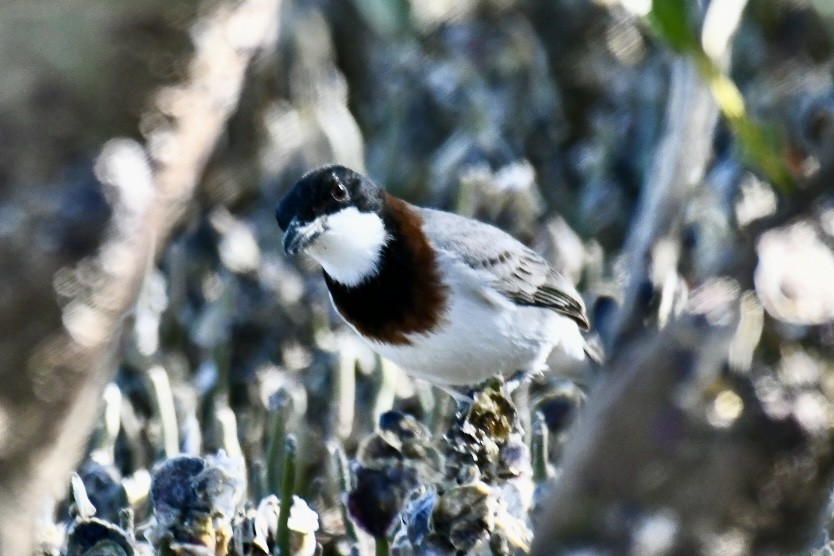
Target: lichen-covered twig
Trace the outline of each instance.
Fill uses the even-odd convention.
[[[342,518],[344,524],[346,537],[350,546],[351,554],[359,555],[359,538],[354,524],[349,514],[347,503],[347,498],[348,494],[353,488],[349,471],[347,458],[341,445],[335,441],[328,442],[328,448],[331,458],[331,464],[337,479],[339,487],[340,499],[340,507]]]
[[[148,370],[148,376],[151,383],[156,412],[161,425],[162,443],[165,458],[171,458],[179,454],[179,436],[172,392],[166,371],[161,366],[155,366]]]
[[[290,532],[288,524],[291,510],[293,503],[293,491],[295,483],[296,473],[296,459],[297,439],[292,435],[287,435],[285,440],[284,451],[284,459],[280,494],[281,508],[278,525],[277,541],[276,545],[278,549],[277,555],[284,556],[290,556]]]

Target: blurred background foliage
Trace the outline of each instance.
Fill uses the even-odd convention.
[[[0,8],[0,375],[0,553],[5,554],[421,554],[828,554],[834,460],[834,253],[834,10],[829,0],[190,0],[179,2],[6,0]],[[279,198],[305,171],[331,161],[364,171],[398,197],[493,222],[540,251],[581,289],[608,360],[601,368],[558,368],[508,400],[489,387],[461,414],[445,394],[415,381],[356,342],[333,312],[318,268],[284,258],[273,213]]]

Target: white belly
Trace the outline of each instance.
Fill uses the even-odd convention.
[[[473,385],[499,374],[507,377],[519,371],[538,371],[544,368],[546,358],[554,348],[576,359],[584,358],[584,340],[575,322],[549,309],[517,305],[493,289],[472,283],[471,276],[459,276],[455,279],[453,274],[449,284],[451,291],[449,296],[450,304],[444,316],[443,326],[432,334],[411,334],[409,345],[394,345],[368,341],[373,349],[411,374],[438,385]]]

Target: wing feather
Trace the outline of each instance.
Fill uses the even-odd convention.
[[[539,255],[503,231],[490,225],[449,213],[430,209],[419,209],[424,221],[426,235],[436,249],[449,252],[462,260],[471,268],[485,271],[492,280],[492,286],[499,292],[518,304],[549,308],[573,320],[584,330],[588,330],[589,324],[581,296],[570,282],[555,270]]]

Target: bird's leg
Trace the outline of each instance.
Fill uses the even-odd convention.
[[[471,406],[473,401],[473,397],[467,397],[463,397],[455,398],[456,405],[455,410],[455,416],[457,417],[466,414]]]
[[[527,370],[519,370],[508,377],[504,383],[504,392],[509,396],[514,392],[525,382],[531,377],[531,373]]]
[[[437,385],[437,387],[447,393],[455,402],[455,415],[464,414],[471,405],[474,399],[474,390],[465,390],[460,387]]]

